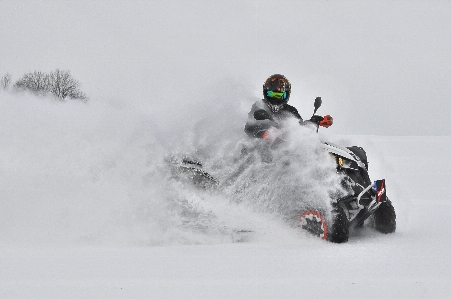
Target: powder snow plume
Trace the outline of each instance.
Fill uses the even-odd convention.
[[[249,108],[257,98],[248,93],[245,87],[234,82],[223,82],[220,88],[212,88],[209,96],[167,109],[157,109],[131,101],[121,100],[91,99],[87,104],[75,101],[60,102],[53,99],[26,94],[0,93],[0,165],[1,239],[8,242],[29,243],[61,243],[141,245],[202,244],[233,242],[237,240],[236,231],[244,229],[268,233],[294,235],[298,232],[290,229],[290,217],[307,202],[326,204],[329,194],[337,188],[339,179],[333,173],[333,163],[321,149],[320,136],[310,129],[291,124],[284,145],[271,152],[271,163],[260,150],[262,140],[248,140],[243,130]],[[204,169],[219,180],[218,186],[212,190],[198,188],[173,176],[173,166],[168,160],[188,157],[202,161]],[[227,90],[227,100],[220,96]]]

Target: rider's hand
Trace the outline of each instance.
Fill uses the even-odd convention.
[[[321,121],[319,123],[320,126],[327,128],[333,124],[333,120],[332,116],[328,115],[325,115]]]
[[[317,115],[313,115],[310,120],[312,122],[316,124],[318,124],[322,121],[323,121],[324,118],[321,116]]]

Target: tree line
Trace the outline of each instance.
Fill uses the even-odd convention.
[[[12,87],[14,91],[28,91],[38,95],[43,95],[52,94],[56,97],[62,100],[71,99],[75,99],[85,101],[88,99],[85,93],[84,93],[79,89],[80,85],[79,81],[78,81],[72,77],[69,71],[57,69],[49,73],[37,71],[25,74],[20,78],[16,82],[12,83],[12,76],[8,73],[0,78],[0,87],[4,90],[8,90]]]

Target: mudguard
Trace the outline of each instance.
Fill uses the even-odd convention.
[[[386,190],[385,179],[381,179],[383,180],[378,180],[374,182],[373,188],[376,193],[376,198],[377,202],[386,202],[387,200]]]

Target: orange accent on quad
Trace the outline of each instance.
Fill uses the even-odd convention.
[[[303,213],[298,219],[296,226],[301,227],[303,226],[303,222],[304,222],[306,218],[315,218],[321,225],[323,231],[321,235],[320,233],[319,236],[323,239],[327,239],[328,235],[328,230],[327,223],[323,216],[321,214],[314,210],[308,210]]]

